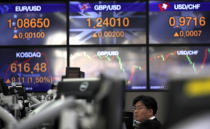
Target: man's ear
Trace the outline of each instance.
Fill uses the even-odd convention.
[[[150,116],[153,116],[153,110],[152,109],[148,109],[148,112]]]

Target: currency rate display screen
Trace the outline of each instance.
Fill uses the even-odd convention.
[[[149,4],[149,21],[150,19],[149,28],[149,39],[150,43],[155,44],[167,43],[174,44],[180,43],[185,44],[204,43],[209,44],[210,42],[210,38],[209,33],[210,27],[209,22],[210,10],[209,5],[210,7],[210,2],[192,1],[185,1],[175,0],[171,2],[167,2],[160,0],[152,0]]]
[[[85,78],[98,77],[99,77],[100,73],[107,70],[116,70],[120,71],[127,76],[127,82],[126,80],[127,85],[126,89],[129,90],[137,90],[146,89],[146,48],[144,47],[113,47],[114,48],[106,47],[89,47],[83,48],[73,47],[71,48],[70,49],[70,66],[73,67],[80,67],[81,71],[85,72]]]
[[[167,89],[166,84],[166,83],[170,78],[172,76],[185,77],[194,76],[207,75],[210,64],[210,47],[151,47],[150,50],[150,60],[149,58],[150,64],[150,89],[156,90],[159,89]]]
[[[70,45],[94,44],[146,44],[146,2],[141,1],[125,2],[111,2],[113,1],[107,2],[94,2],[96,3],[78,2],[74,1],[69,3],[70,5]]]
[[[46,3],[48,4],[42,3],[4,3],[0,3],[0,34],[1,32],[0,36],[1,42],[0,40],[0,45],[59,45],[66,44],[66,5],[62,3]]]
[[[50,89],[52,84],[54,84],[61,80],[61,76],[65,74],[66,60],[67,60],[66,55],[66,49],[64,48],[1,48],[0,51],[0,56],[1,60],[0,67],[0,78],[2,78],[7,85],[10,86],[12,82],[21,83],[25,87],[27,91],[38,92],[44,92]]]

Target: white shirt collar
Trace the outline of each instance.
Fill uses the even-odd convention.
[[[134,124],[140,124],[142,122],[135,120],[134,119]],[[151,120],[152,120],[156,118],[157,117],[153,116],[148,119]]]
[[[155,119],[155,116],[153,116],[149,118],[151,120]]]

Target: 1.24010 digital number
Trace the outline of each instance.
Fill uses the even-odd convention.
[[[108,18],[108,17],[104,19],[103,20],[101,17],[97,18],[96,17],[96,22],[95,26],[93,23],[92,25],[91,18],[89,18],[87,19],[88,25],[88,27],[92,28],[90,27],[97,28],[95,27],[99,28],[102,28],[103,26],[108,27],[129,27],[130,23],[130,19],[128,17],[120,18],[116,18],[112,17]]]

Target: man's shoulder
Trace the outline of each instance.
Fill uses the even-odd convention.
[[[137,129],[161,129],[161,124],[159,120],[155,119],[151,120],[147,120],[141,123],[139,127],[141,127]]]

